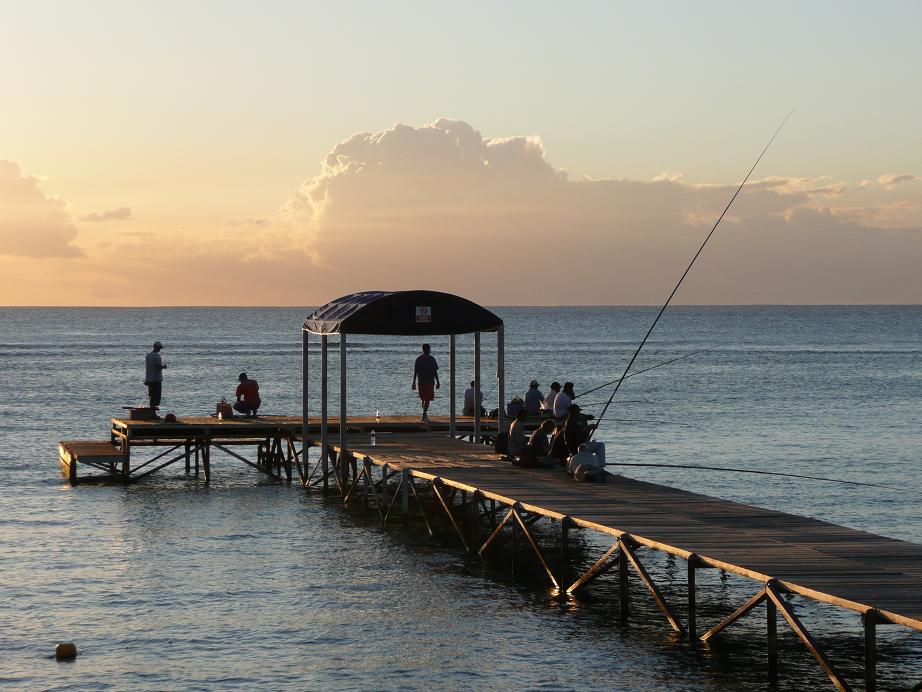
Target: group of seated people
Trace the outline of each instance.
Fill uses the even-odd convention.
[[[589,418],[581,413],[581,408],[572,401],[576,398],[573,382],[566,382],[562,387],[557,381],[550,384],[550,391],[546,396],[540,391],[538,381],[532,380],[524,399],[515,398],[506,411],[514,418],[508,430],[507,454],[518,466],[533,467],[541,465],[566,464],[568,458],[579,451],[580,446],[587,442],[590,432]],[[526,437],[526,424],[528,417],[542,414],[548,416],[531,435]]]
[[[533,379],[524,398],[515,397],[507,407],[507,415],[514,416],[521,410],[525,410],[527,414],[532,415],[546,414],[561,422],[569,415],[569,408],[576,397],[573,382],[567,382],[561,387],[560,382],[551,382],[549,393],[545,396],[539,388],[539,383]]]

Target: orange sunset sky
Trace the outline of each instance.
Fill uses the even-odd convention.
[[[313,305],[355,290],[425,288],[457,292],[489,305],[652,304],[661,302],[766,141],[788,111],[796,110],[676,298],[677,303],[921,303],[922,291],[922,96],[919,89],[921,4],[683,3],[469,3],[451,8],[428,3],[230,3],[0,2],[0,303],[7,305]]]

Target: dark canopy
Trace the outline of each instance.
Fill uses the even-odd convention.
[[[388,292],[373,291],[350,294],[339,298],[319,308],[304,321],[304,330],[319,334],[359,334],[419,336],[460,334],[495,330],[502,325],[502,320],[490,311],[462,297],[437,291],[415,290]]]

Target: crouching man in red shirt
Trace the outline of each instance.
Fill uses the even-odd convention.
[[[261,402],[259,394],[259,385],[255,380],[249,379],[246,373],[242,372],[239,376],[239,383],[236,389],[236,396],[237,400],[233,405],[234,410],[244,414],[247,417],[255,417]]]

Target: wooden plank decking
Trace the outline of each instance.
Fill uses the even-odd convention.
[[[296,435],[301,435],[302,420],[300,416],[271,415],[248,418],[239,415],[222,421],[211,415],[199,416],[180,416],[175,423],[167,423],[161,419],[150,421],[112,418],[113,430],[126,432],[130,430],[132,437],[163,436],[163,432],[173,430],[184,432],[192,429],[215,431],[230,434],[242,432],[251,436],[258,437],[261,431],[282,428]],[[377,419],[373,416],[349,416],[348,429],[353,431],[404,432],[447,431],[449,427],[449,416],[431,416],[428,423],[421,421],[418,416],[381,416]],[[456,416],[456,428],[459,433],[473,432],[474,417]],[[497,421],[488,419],[481,419],[481,430],[487,434],[496,433]],[[307,432],[319,434],[321,423],[320,416],[310,416]],[[340,418],[332,416],[328,420],[328,431],[338,434]]]
[[[520,503],[525,510],[559,520],[566,517],[579,526],[615,536],[628,534],[634,541],[686,559],[693,555],[700,563],[766,583],[775,580],[791,592],[863,613],[876,609],[884,620],[922,631],[922,546],[816,520],[741,504],[615,475],[603,484],[577,484],[560,470],[522,469],[500,459],[489,447],[454,440],[438,434],[380,435],[372,448],[367,435],[349,435],[346,446],[349,454],[395,470],[408,470],[412,476],[432,481],[439,478],[445,485],[469,491],[480,491],[486,497],[510,505]]]

